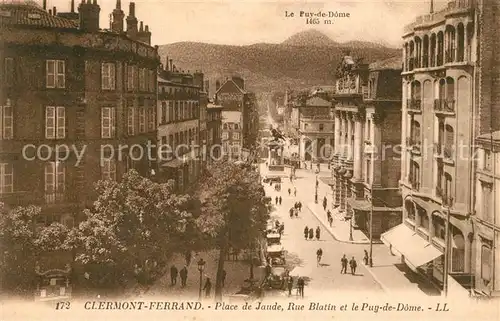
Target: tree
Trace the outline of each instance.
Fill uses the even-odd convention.
[[[261,236],[269,217],[270,207],[270,200],[266,198],[263,187],[260,183],[259,174],[246,163],[238,164],[228,161],[221,161],[213,164],[200,181],[198,192],[202,205],[201,210],[202,214],[196,221],[198,229],[209,244],[219,250],[219,258],[215,290],[216,299],[221,301],[222,293],[221,278],[224,267],[224,260],[230,247],[237,249],[247,248]]]
[[[190,196],[173,194],[172,185],[156,183],[139,175],[134,169],[125,174],[120,182],[108,180],[97,182],[96,187],[98,197],[94,204],[93,208],[85,210],[86,219],[75,229],[71,233],[67,246],[74,249],[76,262],[81,265],[86,272],[90,274],[90,283],[96,287],[116,287],[135,278],[141,283],[149,283],[161,276],[167,260],[169,256],[180,248],[186,238],[186,232],[192,224],[193,214],[190,210],[194,208]]]

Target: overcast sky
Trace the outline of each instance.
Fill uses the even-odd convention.
[[[278,43],[297,32],[311,28],[318,29],[337,41],[358,40],[380,42],[399,47],[403,27],[418,15],[428,13],[430,0],[346,0],[342,1],[330,0],[314,1],[306,0],[144,0],[136,0],[136,16],[151,28],[153,44],[164,44],[183,41],[194,41],[220,44],[243,45],[265,42],[270,43]],[[296,17],[300,11],[319,11],[317,10],[350,13],[350,18],[335,18],[332,25],[321,24],[316,26],[306,25],[305,18],[285,18],[285,11],[295,12]],[[115,6],[117,0],[98,0],[101,10],[101,28],[107,28],[109,24],[109,15]],[[58,11],[69,11],[71,0],[47,0],[48,8],[56,6]],[[129,0],[122,0],[122,8],[127,16]],[[435,0],[435,10],[444,6],[443,0]],[[75,0],[77,7],[81,0]]]

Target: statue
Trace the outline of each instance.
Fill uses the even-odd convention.
[[[272,140],[279,143],[279,140],[285,140],[285,138],[281,132],[277,129],[273,128],[272,130],[271,128],[271,133],[274,139]]]

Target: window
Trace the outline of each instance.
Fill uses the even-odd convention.
[[[141,107],[139,110],[139,133],[144,133],[146,129],[145,126],[145,108]]]
[[[428,231],[429,231],[429,218],[426,212],[426,211],[419,207],[417,210],[419,219],[420,221],[420,227]]]
[[[223,140],[227,140],[229,137],[229,133],[227,132],[223,132],[222,134],[222,138]]]
[[[162,102],[161,109],[161,123],[163,123],[163,124],[167,122],[167,106],[166,102]]]
[[[415,221],[415,208],[412,202],[408,201],[410,202],[407,202],[405,208],[406,206],[407,217],[409,220],[414,221]]]
[[[444,200],[446,204],[445,205],[451,206],[453,202],[452,185],[452,178],[450,174],[449,173],[445,173],[444,176],[444,181],[443,200]]]
[[[13,137],[13,107],[12,107],[10,99],[7,99],[4,105],[0,107],[0,140],[5,139],[12,139]]]
[[[174,103],[173,101],[169,101],[169,106],[168,111],[167,122],[170,122],[174,120]]]
[[[114,159],[105,159],[107,160],[103,160],[103,161],[101,169],[101,176],[103,180],[111,180],[115,181],[116,179],[116,163]]]
[[[481,277],[483,281],[487,284],[491,281],[491,264],[492,258],[491,247],[490,247],[486,245],[482,245],[481,250]]]
[[[101,110],[101,137],[104,138],[111,138],[115,137],[115,125],[116,109],[113,107],[103,107]]]
[[[139,90],[142,91],[146,91],[146,69],[144,68],[140,68],[139,71]]]
[[[308,124],[306,123],[304,123],[304,130],[307,130],[308,126]]]
[[[128,91],[132,91],[135,87],[135,82],[134,84],[135,76],[135,66],[133,66],[129,65],[128,67],[127,65],[127,87]]]
[[[153,70],[150,70],[148,71],[149,75],[148,79],[149,81],[149,91],[151,92],[155,92],[156,88],[156,81],[155,74]]]
[[[445,224],[444,220],[440,217],[436,215],[433,215],[432,217],[432,221],[434,232],[434,237],[436,237],[444,241],[445,239]]]
[[[65,170],[63,162],[48,162],[45,167],[45,198],[47,203],[53,203],[57,201],[62,201],[64,197],[65,187]]]
[[[227,123],[224,123],[223,125],[223,129],[226,130],[228,129],[228,127]]]
[[[102,63],[101,70],[101,88],[104,90],[115,90],[116,71],[114,63]]]
[[[371,119],[367,119],[367,121],[366,136],[367,140],[371,140]]]
[[[492,158],[491,151],[489,150],[484,150],[484,170],[491,171],[492,169]]]
[[[46,88],[65,88],[65,60],[46,60]]]
[[[128,135],[134,135],[135,133],[135,125],[134,127],[135,121],[135,108],[133,107],[128,107],[128,117],[127,121],[128,129]]]
[[[482,212],[480,217],[484,220],[490,222],[492,221],[492,210],[493,206],[492,191],[492,185],[490,184],[483,183],[481,184],[482,192]]]
[[[239,124],[237,123],[234,124],[234,129],[237,130],[239,129]]]
[[[65,126],[66,121],[65,112],[65,107],[60,107],[47,106],[45,116],[45,139],[61,139],[65,138],[66,131]]]
[[[234,132],[233,135],[233,139],[235,140],[239,140],[240,138],[240,133],[236,132]]]
[[[324,129],[324,124],[319,124],[319,131],[323,131]]]
[[[156,112],[155,108],[148,108],[148,131],[152,131],[155,130],[155,117]]]
[[[413,161],[411,161],[410,166],[410,173],[409,180],[414,190],[419,190],[420,184],[420,170],[419,165],[417,162]]]
[[[453,128],[449,125],[445,125],[445,138],[444,157],[448,159],[449,159],[453,158],[453,154],[454,136],[454,132]]]
[[[13,82],[15,78],[14,71],[15,73],[14,63],[14,59],[9,57],[8,57],[4,59],[4,76],[3,83],[8,85],[13,83]]]
[[[0,163],[0,194],[11,193],[13,192],[13,166],[12,164],[4,163]]]

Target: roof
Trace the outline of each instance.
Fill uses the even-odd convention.
[[[314,96],[316,97],[309,98],[306,102],[306,106],[317,107],[332,107],[332,103],[320,97]]]
[[[243,94],[247,93],[246,91],[241,88],[231,79],[227,79],[219,88],[216,92],[216,94],[227,84],[232,84]]]
[[[377,61],[374,62],[369,65],[369,69],[372,70],[395,70],[402,69],[402,58],[398,56],[396,57],[395,57],[383,60]]]
[[[24,26],[48,28],[78,29],[78,23],[72,20],[71,20],[57,16],[51,15],[46,11],[32,3],[12,3],[8,4],[0,4],[0,26]]]

